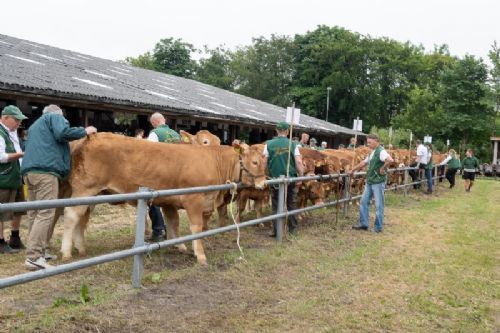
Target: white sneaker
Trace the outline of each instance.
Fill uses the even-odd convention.
[[[29,258],[25,260],[25,267],[29,270],[37,270],[51,268],[55,266],[48,264],[45,258],[44,257],[40,257],[35,260],[29,259]]]

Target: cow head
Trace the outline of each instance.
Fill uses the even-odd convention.
[[[249,146],[246,144],[240,144],[234,147],[239,150],[240,158],[241,182],[245,185],[252,185],[259,189],[263,189],[266,184],[266,178],[267,180],[266,172],[263,161],[263,157],[261,149],[259,147]]]
[[[180,129],[180,134],[183,142],[188,143],[195,145],[216,146],[220,145],[220,140],[218,137],[206,130],[201,130],[196,133],[196,135],[193,135],[185,131],[181,130]]]

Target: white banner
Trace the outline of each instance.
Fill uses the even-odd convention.
[[[297,125],[300,124],[300,118],[301,110],[297,108],[287,107],[286,114],[286,122],[293,125]],[[292,112],[293,114],[293,122],[292,119]]]
[[[362,127],[363,121],[360,119],[354,119],[353,122],[353,130],[362,132]]]

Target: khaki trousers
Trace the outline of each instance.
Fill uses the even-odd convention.
[[[45,255],[45,251],[48,249],[54,226],[55,208],[51,209],[45,209],[28,211],[29,227],[29,237],[26,255],[27,258],[34,260]],[[56,176],[49,174],[28,173],[25,177],[25,181],[28,189],[28,201],[58,199],[59,182]]]

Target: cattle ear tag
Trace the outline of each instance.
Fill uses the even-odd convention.
[[[190,139],[186,136],[182,136],[182,140],[186,143],[189,143],[190,141]]]
[[[237,146],[235,148],[234,146],[234,151],[239,154],[240,154],[240,148],[241,147]]]

